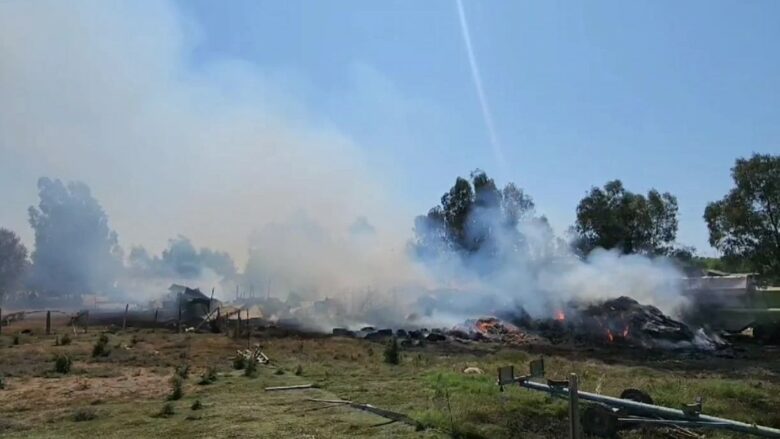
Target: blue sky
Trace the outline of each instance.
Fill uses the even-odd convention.
[[[283,80],[309,111],[356,139],[402,197],[421,212],[434,204],[455,178],[479,166],[502,182],[515,181],[533,196],[541,213],[546,213],[559,233],[573,222],[575,206],[588,188],[619,177],[630,190],[644,192],[652,187],[677,195],[680,206],[680,241],[709,254],[706,227],[701,218],[706,202],[720,198],[730,187],[729,170],[735,158],[757,152],[780,153],[780,25],[780,2],[639,2],[509,2],[465,1],[464,6],[485,91],[506,162],[497,164],[480,110],[453,1],[219,2],[201,0],[180,2],[179,6],[200,34],[191,53],[192,68],[224,58],[247,60]]]
[[[362,215],[387,236],[387,247],[399,252],[411,233],[414,215],[425,213],[460,176],[480,167],[502,184],[511,181],[526,189],[560,235],[574,222],[576,205],[589,188],[619,177],[630,191],[645,192],[651,187],[677,195],[680,207],[679,241],[712,255],[702,214],[707,202],[721,198],[731,186],[729,171],[735,159],[755,152],[780,154],[780,1],[588,2],[462,1],[500,155],[491,140],[475,86],[455,0],[403,1],[183,1],[69,2],[0,1],[0,60],[0,110],[0,226],[16,230],[31,249],[34,243],[26,212],[36,201],[36,181],[40,176],[85,181],[104,207],[123,247],[141,244],[154,252],[163,249],[168,239],[183,233],[197,244],[230,251],[241,265],[246,258],[249,236],[273,222],[284,222],[303,211],[336,236]]]

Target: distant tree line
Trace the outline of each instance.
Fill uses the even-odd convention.
[[[754,272],[771,282],[780,282],[780,156],[756,154],[749,158],[738,158],[732,170],[733,188],[721,199],[707,204],[704,215],[709,232],[709,243],[723,255],[719,259],[694,256],[694,249],[677,244],[678,206],[676,196],[652,189],[645,194],[631,192],[618,180],[609,181],[602,187],[592,187],[577,205],[575,223],[571,228],[573,249],[583,257],[597,248],[654,256],[670,256],[701,267],[729,271]],[[142,248],[133,248],[126,262],[115,232],[110,229],[107,215],[85,184],[42,178],[38,181],[39,204],[29,209],[29,221],[35,236],[35,250],[30,254],[14,231],[0,228],[0,303],[6,294],[22,288],[52,295],[109,292],[117,288],[117,279],[123,274],[193,278],[207,268],[225,277],[236,276],[235,265],[228,254],[203,248],[198,251],[186,237],[174,238],[160,257],[150,255]],[[439,204],[415,219],[412,249],[419,258],[426,260],[449,254],[461,257],[480,272],[488,272],[527,250],[529,239],[553,236],[545,218],[536,215],[532,198],[512,182],[501,188],[484,171],[476,170],[467,178],[458,177],[450,190],[443,194]]]
[[[592,187],[577,205],[575,223],[570,230],[573,236],[570,244],[575,252],[584,257],[597,248],[620,251],[625,254],[671,257],[689,265],[726,271],[753,272],[770,281],[780,281],[780,156],[755,154],[748,159],[738,158],[731,172],[735,187],[721,200],[708,203],[703,216],[709,230],[709,243],[724,256],[720,258],[696,257],[694,248],[679,245],[676,240],[678,228],[678,204],[675,195],[651,189],[646,195],[628,191],[620,180],[609,181],[602,187]],[[413,248],[418,257],[429,258],[446,253],[461,254],[467,261],[474,254],[496,255],[499,241],[513,249],[521,248],[526,238],[517,228],[521,220],[539,220],[546,223],[543,217],[534,217],[534,204],[531,197],[513,183],[509,183],[501,191],[485,172],[477,170],[467,179],[458,177],[451,189],[442,196],[439,204],[415,219]]]

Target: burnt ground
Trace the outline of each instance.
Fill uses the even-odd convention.
[[[645,389],[659,404],[676,407],[703,395],[705,413],[780,427],[780,349],[740,341],[729,350],[708,353],[638,349],[618,344],[586,345],[538,342],[514,345],[475,341],[426,342],[421,346],[402,348],[399,366],[384,363],[385,342],[310,334],[278,328],[258,329],[237,339],[221,334],[201,333],[179,334],[168,328],[93,328],[75,336],[64,320],[54,320],[54,335],[44,335],[41,317],[13,323],[0,335],[0,374],[4,375],[5,389],[0,390],[0,434],[9,437],[246,437],[409,437],[558,438],[566,435],[566,405],[562,402],[524,389],[512,388],[500,393],[495,384],[495,368],[512,363],[522,371],[528,361],[544,354],[548,377],[562,378],[576,371],[583,390],[616,396],[625,388]],[[353,400],[406,414],[425,427],[423,431],[348,407],[312,402],[308,398]],[[248,345],[260,344],[272,361],[251,378],[232,366],[236,351]],[[170,402],[173,414],[160,415],[172,391],[171,380],[175,367],[190,365],[189,377],[183,383],[183,398]],[[281,392],[264,392],[266,385],[316,384],[316,389]],[[664,429],[623,432],[623,438],[670,437]],[[54,372],[56,355],[71,357],[72,369],[66,374]],[[105,331],[109,353],[93,357],[93,348]],[[204,386],[197,383],[210,367],[217,371],[217,381]],[[67,332],[73,340],[66,346],[54,346]],[[484,374],[464,374],[466,367],[479,368]],[[714,432],[705,437],[740,437]],[[203,409],[190,409],[199,400]]]

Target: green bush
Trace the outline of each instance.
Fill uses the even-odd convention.
[[[217,368],[213,366],[209,366],[203,375],[201,375],[201,379],[198,383],[202,385],[207,385],[216,382],[218,377],[217,374]]]
[[[303,373],[303,369],[301,365],[298,365],[296,369],[295,370],[295,375],[297,376],[301,376]]]
[[[389,364],[396,365],[400,364],[400,349],[397,340],[394,336],[387,344],[384,351],[384,361]]]
[[[5,388],[5,378],[1,373],[0,375],[0,390],[6,389]]]
[[[72,415],[72,419],[76,422],[80,422],[94,420],[97,416],[96,410],[92,408],[80,408],[75,411]]]
[[[175,368],[175,374],[179,376],[184,380],[188,379],[190,370],[190,365],[185,363]]]
[[[66,355],[59,355],[55,357],[55,372],[62,374],[66,374],[69,373],[72,365],[72,360]]]
[[[164,404],[157,416],[162,417],[169,417],[175,415],[175,408],[173,403],[169,402],[165,404]]]
[[[63,346],[71,344],[72,340],[68,334],[64,334],[61,338],[60,341],[60,345],[64,345]]]
[[[244,369],[244,376],[252,378],[257,376],[257,361],[251,359],[247,361],[246,360],[246,365]]]
[[[191,407],[191,410],[201,410],[203,407],[203,405],[199,399],[197,400],[195,400]]]
[[[184,382],[180,375],[174,375],[171,380],[171,392],[167,399],[170,401],[178,400],[182,398],[184,393],[183,390],[183,384]]]
[[[15,334],[12,341],[13,345],[19,345],[20,343],[20,338],[19,334]]]
[[[108,356],[110,353],[108,346],[109,339],[107,334],[102,333],[99,338],[95,345],[93,346],[92,355],[94,357]]]
[[[237,356],[233,358],[233,365],[234,369],[239,370],[245,369],[246,365],[247,365],[247,361],[243,356],[239,355],[237,355]]]

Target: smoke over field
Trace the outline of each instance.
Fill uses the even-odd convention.
[[[491,197],[476,199],[477,208],[460,216],[467,224],[458,249],[436,237],[438,223],[413,224],[414,213],[366,161],[362,149],[348,135],[306,112],[305,99],[293,99],[290,82],[240,59],[195,59],[198,31],[167,2],[69,3],[40,1],[0,3],[0,148],[5,176],[23,187],[27,205],[35,204],[34,183],[40,175],[87,182],[94,192],[78,182],[67,186],[57,180],[42,180],[40,211],[45,213],[50,193],[75,198],[78,208],[102,214],[83,217],[80,210],[49,218],[53,221],[90,220],[59,227],[43,224],[39,210],[32,209],[30,219],[35,231],[34,273],[41,289],[74,293],[109,292],[145,299],[168,281],[187,281],[229,298],[234,284],[267,288],[280,298],[291,292],[313,299],[339,298],[366,315],[403,316],[413,313],[444,320],[518,307],[543,316],[563,301],[628,295],[668,309],[677,305],[676,269],[662,260],[597,251],[583,262],[553,232],[542,217],[524,215],[528,200],[513,185],[499,194],[508,204],[497,206]],[[13,224],[23,223],[25,211],[12,204],[5,213]],[[428,227],[426,250],[421,252],[420,229]],[[44,235],[44,230],[57,230],[56,240]]]

